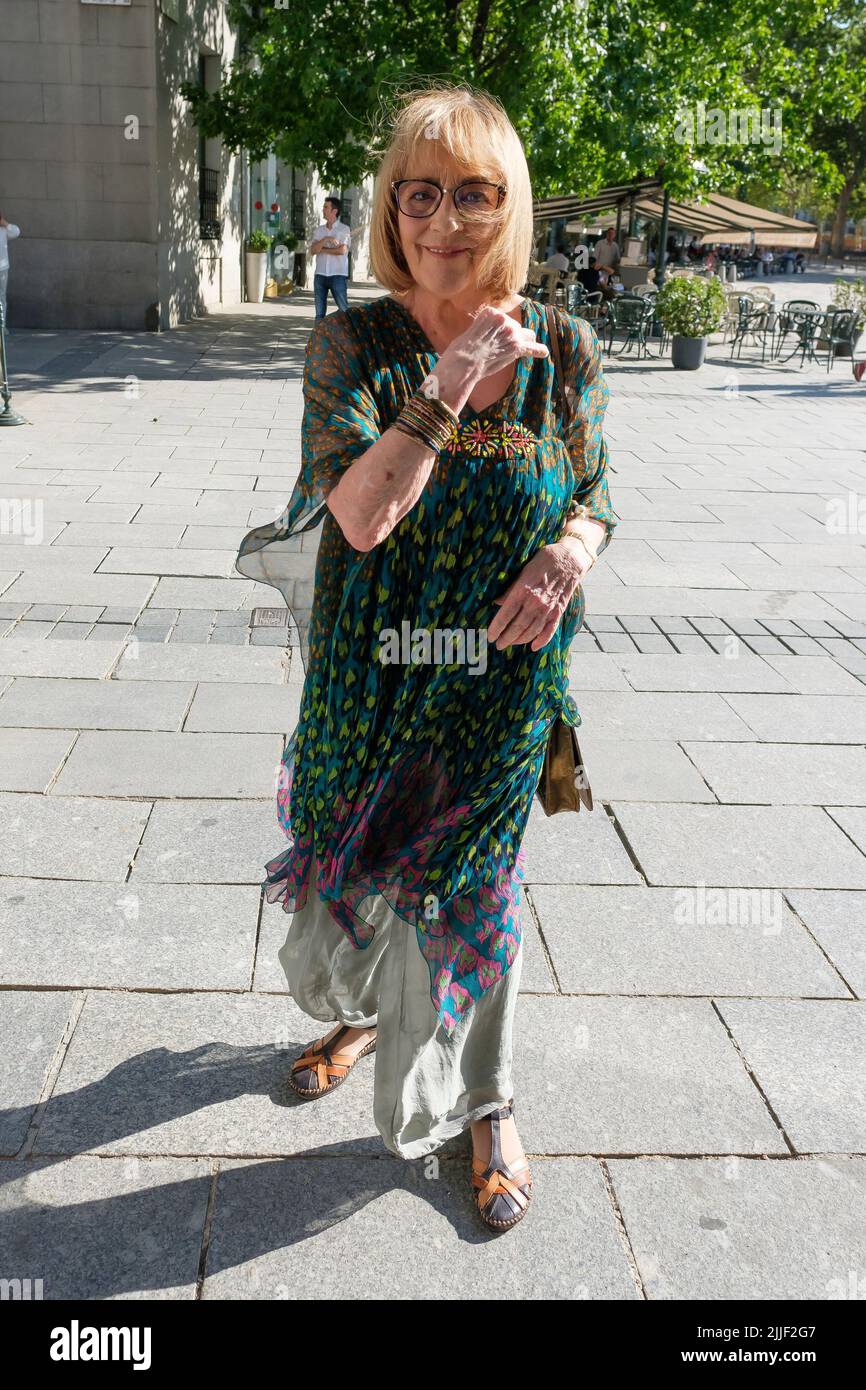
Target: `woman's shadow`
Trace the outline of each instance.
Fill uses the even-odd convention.
[[[131,1295],[197,1297],[206,1276],[216,1297],[291,1298],[319,1283],[332,1258],[344,1268],[346,1250],[393,1242],[394,1268],[402,1269],[407,1238],[417,1221],[401,1193],[422,1199],[465,1242],[487,1241],[473,1213],[468,1173],[469,1136],[466,1130],[428,1157],[408,1161],[391,1154],[377,1137],[339,1140],[268,1158],[245,1158],[243,1136],[227,1136],[226,1153],[202,1156],[202,1143],[109,1156],[92,1152],[127,1137],[244,1096],[265,1096],[283,1110],[287,1127],[318,1106],[338,1106],[359,1076],[351,1075],[336,1094],[309,1101],[295,1097],[284,1081],[291,1056],[302,1049],[228,1045],[220,1041],[180,1052],[155,1047],[126,1060],[98,1080],[41,1102],[0,1112],[0,1133],[29,1136],[0,1163],[0,1278],[41,1280],[45,1299],[104,1299]],[[416,1261],[427,1259],[435,1241],[413,1245],[413,1282],[417,1281]],[[360,1222],[347,1240],[334,1229],[361,1213]],[[240,1275],[224,1282],[233,1292],[222,1292],[220,1274],[247,1266]],[[438,1284],[438,1260],[430,1260],[429,1278]],[[287,1259],[268,1258],[288,1247],[295,1247]]]

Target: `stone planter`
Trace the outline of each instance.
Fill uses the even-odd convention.
[[[247,302],[258,303],[263,303],[267,278],[268,260],[268,253],[245,251],[245,262],[246,294]]]
[[[707,337],[694,338],[672,335],[672,364],[674,368],[686,370],[696,370],[701,366],[705,358]]]

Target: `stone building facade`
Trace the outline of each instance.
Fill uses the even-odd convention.
[[[22,229],[10,252],[9,319],[13,326],[128,329],[167,328],[214,303],[240,301],[242,279],[242,160],[222,151],[218,142],[200,140],[177,89],[184,78],[217,84],[222,67],[234,56],[238,38],[227,23],[224,0],[0,0],[0,211]]]

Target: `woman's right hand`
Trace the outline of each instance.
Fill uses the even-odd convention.
[[[455,338],[440,356],[433,374],[438,379],[440,397],[459,412],[479,381],[502,370],[521,356],[546,357],[550,355],[547,346],[539,342],[532,329],[523,327],[509,314],[490,305],[486,305],[477,311],[469,328]]]

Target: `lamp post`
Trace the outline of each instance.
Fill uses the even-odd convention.
[[[667,258],[667,245],[669,218],[669,190],[665,188],[664,193],[662,215],[659,236],[658,256],[655,283],[659,289],[663,288],[665,277],[665,269]]]
[[[2,372],[2,382],[0,382],[0,396],[2,396],[3,408],[0,412],[0,426],[14,426],[29,423],[23,418],[11,409],[11,393],[8,382],[8,376],[6,342],[5,315],[2,304],[0,304],[0,372]]]

